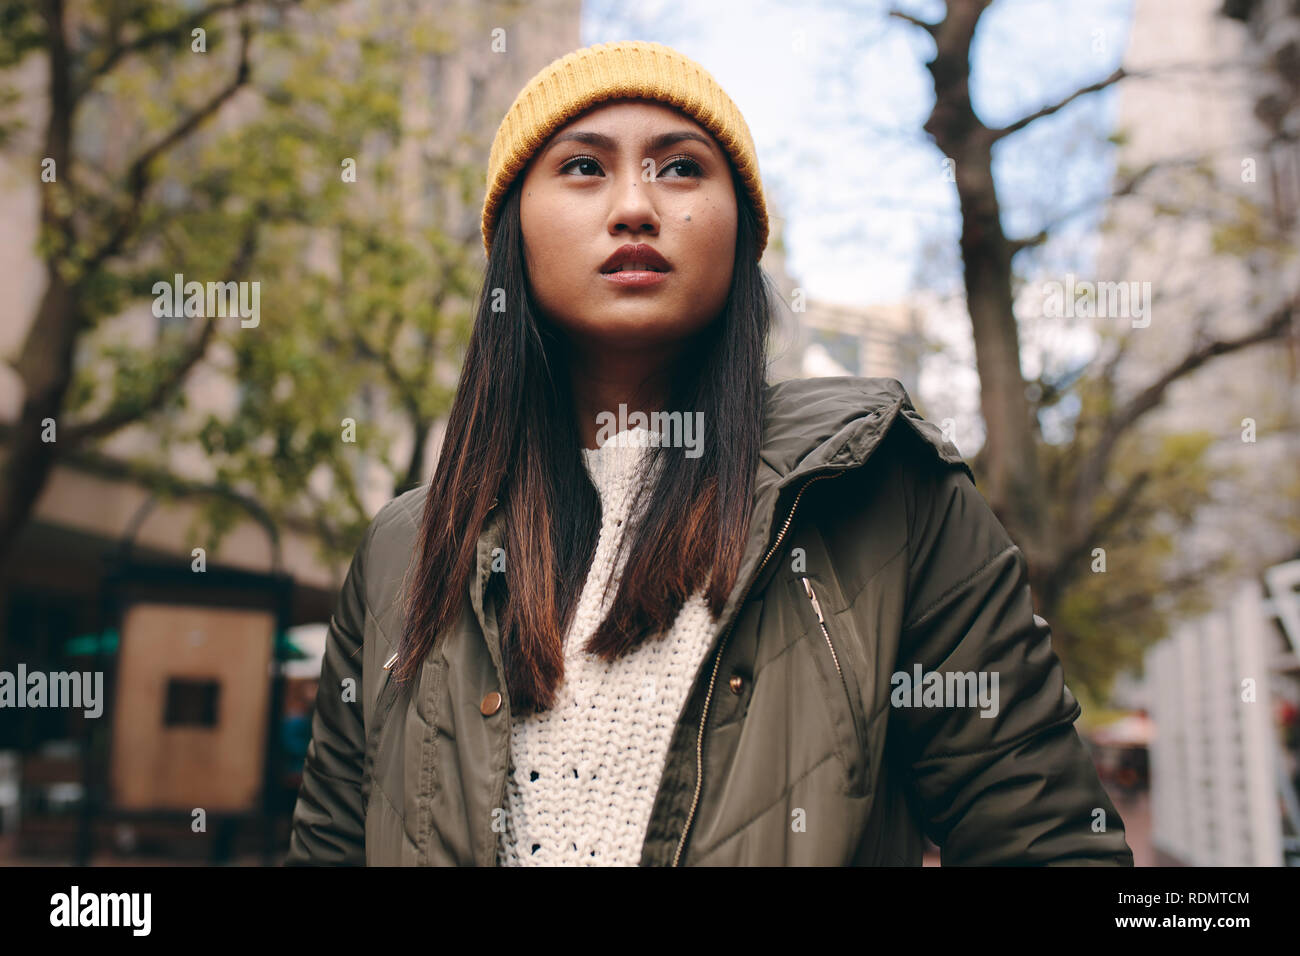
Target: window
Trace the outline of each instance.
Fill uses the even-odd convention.
[[[166,727],[188,726],[208,728],[216,727],[220,686],[216,680],[173,679],[167,682],[164,723]]]

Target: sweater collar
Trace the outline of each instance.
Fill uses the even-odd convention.
[[[640,489],[645,480],[654,444],[659,438],[659,433],[640,426],[619,431],[596,449],[580,449],[588,475],[600,498],[603,512],[613,510],[623,514],[631,505],[632,500],[638,497]]]

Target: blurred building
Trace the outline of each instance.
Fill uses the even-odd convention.
[[[831,374],[897,378],[917,401],[922,312],[917,305],[907,302],[880,306],[852,306],[819,302],[814,300],[802,316],[807,343],[803,353],[801,375],[808,377]]]
[[[1202,865],[1282,865],[1300,854],[1295,707],[1300,688],[1296,650],[1300,627],[1295,556],[1300,556],[1296,462],[1300,460],[1300,354],[1277,340],[1221,357],[1174,383],[1143,425],[1143,436],[1207,429],[1215,438],[1208,455],[1213,464],[1238,469],[1230,490],[1202,509],[1172,558],[1175,572],[1199,566],[1208,553],[1230,553],[1238,567],[1203,584],[1214,609],[1199,619],[1176,622],[1170,635],[1148,651],[1142,687],[1125,686],[1125,698],[1148,708],[1154,723],[1151,757],[1153,843],[1166,860]],[[1128,351],[1114,378],[1122,400],[1135,394],[1208,340],[1236,338],[1257,327],[1297,290],[1296,248],[1300,245],[1300,6],[1281,0],[1136,0],[1125,68],[1152,73],[1123,80],[1118,91],[1119,175],[1127,194],[1111,203],[1095,280],[1148,289],[1145,313],[1098,314],[1098,328],[1127,336]]]
[[[151,505],[147,490],[132,477],[132,462],[193,482],[219,484],[212,461],[196,446],[161,454],[157,417],[115,431],[92,452],[67,455],[57,464],[18,543],[12,574],[0,584],[0,669],[72,670],[86,663],[87,641],[113,658],[119,636],[98,634],[105,576],[115,550],[129,536],[137,559],[188,568],[197,508],[187,500]],[[482,254],[477,221],[482,184],[467,201],[443,173],[448,164],[467,162],[484,168],[495,127],[520,88],[547,62],[579,46],[580,0],[542,0],[527,4],[449,0],[433,4],[350,0],[327,15],[340,26],[340,70],[350,63],[344,25],[371,22],[377,9],[395,32],[419,28],[442,37],[436,51],[413,56],[403,91],[403,132],[395,141],[366,144],[399,155],[399,185],[411,228],[435,222]],[[26,137],[0,164],[0,268],[9,279],[1,306],[0,349],[13,356],[26,338],[45,284],[42,261],[35,254],[39,208],[38,151],[48,114],[43,57],[32,56],[19,76],[28,126]],[[0,722],[0,799],[0,826],[7,827],[16,816],[66,818],[81,798],[81,716],[46,708]],[[288,623],[319,626],[328,621],[347,566],[322,562],[310,516],[278,525],[278,549],[260,523],[242,512],[218,549],[207,555],[208,568],[259,573],[278,565],[294,581]],[[142,146],[120,135],[122,102],[101,96],[84,106],[77,128],[77,153],[89,167],[119,173]],[[185,410],[165,413],[192,420],[235,407],[241,386],[228,372],[230,355],[219,347],[211,349],[184,380]],[[96,329],[96,340],[159,349],[172,319],[156,319],[148,303],[139,303]],[[259,99],[251,94],[230,99],[209,127],[178,148],[178,158],[199,163],[204,138],[255,117]],[[375,461],[357,463],[357,477],[371,514],[392,496],[394,478]],[[0,421],[14,421],[22,402],[21,385],[7,365],[0,364]],[[202,714],[215,698],[211,685],[180,686],[167,708]],[[288,738],[298,739],[312,691],[289,687],[284,696]],[[382,427],[386,403],[377,383],[361,396],[362,408]],[[303,248],[304,259],[329,268],[329,245],[312,243]],[[313,475],[313,490],[323,498],[332,490],[328,473]],[[275,54],[254,45],[260,68]],[[286,666],[282,677],[291,684],[303,676]],[[92,351],[82,342],[77,362],[86,364]],[[455,364],[449,361],[441,373],[454,384]],[[201,630],[221,630],[215,620],[193,625]],[[365,204],[367,184],[358,182],[357,201]],[[399,462],[412,451],[408,446],[392,449]],[[442,436],[437,428],[427,439],[435,450]],[[50,846],[66,853],[67,840],[54,839]],[[318,669],[318,648],[305,652]],[[72,10],[70,32],[79,33]]]
[[[781,296],[770,348],[771,358],[769,381],[808,377],[837,376],[890,377],[900,380],[917,402],[924,308],[918,300],[881,306],[858,306],[825,302],[810,298],[797,279],[787,272],[784,233],[785,221],[776,198],[768,196],[772,236],[760,264],[774,282]]]
[[[1269,568],[1260,580],[1241,581],[1229,600],[1202,618],[1180,622],[1171,635],[1148,650],[1145,667],[1155,732],[1150,742],[1152,843],[1169,860],[1196,866],[1300,866],[1300,601],[1294,589],[1300,585],[1299,559]]]

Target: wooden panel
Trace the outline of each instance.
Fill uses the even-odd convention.
[[[259,805],[263,776],[269,696],[269,667],[275,618],[269,611],[137,602],[128,609],[121,630],[110,777],[114,806],[132,810],[161,809],[233,812],[254,809]]]

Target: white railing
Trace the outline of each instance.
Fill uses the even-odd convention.
[[[1288,763],[1274,722],[1280,697],[1294,698],[1294,675],[1300,663],[1300,560],[1271,567],[1263,576],[1269,593],[1256,581],[1243,582],[1224,606],[1200,619],[1178,625],[1171,636],[1147,650],[1145,670],[1155,734],[1150,747],[1152,838],[1155,848],[1191,866],[1274,866],[1297,860],[1296,839],[1284,839],[1284,817],[1289,817],[1291,834],[1300,829],[1300,813]]]

